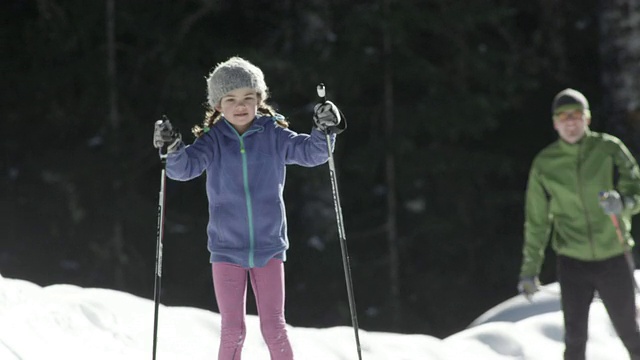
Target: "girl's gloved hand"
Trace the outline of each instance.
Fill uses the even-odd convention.
[[[160,120],[156,121],[154,129],[154,133],[153,142],[155,148],[160,149],[166,146],[166,150],[167,154],[177,150],[179,145],[182,142],[181,135],[177,128],[174,128],[168,119],[164,120]]]
[[[314,114],[313,119],[314,123],[319,130],[324,131],[332,127],[336,127],[341,121],[341,117],[340,112],[337,106],[330,101],[326,101],[326,102],[318,104],[314,108]]]

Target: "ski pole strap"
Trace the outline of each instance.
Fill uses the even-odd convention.
[[[338,109],[339,112],[342,120],[338,126],[330,127],[326,129],[327,134],[339,134],[346,130],[347,126],[347,120],[345,116],[342,111]]]
[[[162,164],[165,164],[168,156],[168,154],[166,150],[166,146],[161,147],[163,148],[158,149],[159,155],[160,160]]]

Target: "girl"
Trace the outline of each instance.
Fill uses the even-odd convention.
[[[335,128],[341,121],[339,109],[329,101],[316,105],[313,118],[316,127],[308,134],[298,134],[288,129],[288,123],[267,104],[268,92],[263,73],[258,67],[239,57],[233,57],[217,65],[207,78],[209,110],[202,125],[191,129],[197,138],[192,145],[184,146],[180,135],[167,120],[156,124],[154,135],[154,147],[167,149],[166,169],[168,178],[181,181],[190,180],[206,172],[206,191],[209,203],[208,242],[215,294],[222,321],[218,360],[240,360],[245,333],[246,295],[248,274],[255,295],[262,335],[268,347],[272,360],[293,360],[292,349],[287,335],[284,311],[284,266],[288,243],[283,193],[286,165],[295,164],[310,167],[325,163],[328,159],[326,133],[331,132],[331,142],[335,141]]]

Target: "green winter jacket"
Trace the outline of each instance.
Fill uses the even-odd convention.
[[[523,257],[520,276],[534,276],[539,273],[544,259],[544,252],[550,238],[554,251],[558,254],[584,261],[592,261],[603,260],[623,253],[626,249],[620,242],[611,218],[603,211],[599,204],[599,192],[614,189],[618,190],[623,199],[627,199],[624,210],[620,217],[620,224],[623,235],[629,247],[634,245],[630,234],[631,216],[640,210],[640,173],[636,161],[622,142],[614,136],[588,131],[578,143],[570,144],[560,139],[546,147],[534,158],[529,175],[526,193]]]

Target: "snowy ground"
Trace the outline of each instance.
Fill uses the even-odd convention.
[[[0,360],[80,359],[151,359],[152,333],[154,309],[153,301],[117,291],[102,289],[82,288],[70,285],[39,286],[27,281],[0,277]],[[501,359],[548,360],[561,359],[563,331],[557,284],[551,284],[535,297],[533,305],[519,296],[503,302],[481,316],[465,330],[444,339],[419,334],[406,335],[359,330],[363,360],[420,360]],[[157,360],[216,360],[219,332],[219,314],[195,308],[161,306]],[[290,327],[289,331],[296,358],[304,360],[357,360],[353,328],[339,327],[319,329]],[[590,338],[586,355],[589,360],[627,359],[626,352],[616,335],[600,302],[594,301],[590,318]],[[249,316],[243,358],[251,360],[268,360],[269,356],[260,335],[257,317]]]

